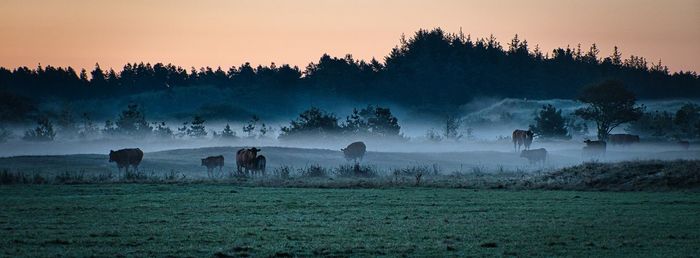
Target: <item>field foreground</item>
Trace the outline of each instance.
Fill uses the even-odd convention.
[[[0,244],[1,256],[183,256],[207,257],[248,256],[370,256],[384,255],[433,256],[459,255],[554,256],[693,256],[700,247],[700,192],[600,192],[480,190],[419,188],[361,189],[249,188],[218,184],[105,184],[99,185],[26,185],[0,186]]]

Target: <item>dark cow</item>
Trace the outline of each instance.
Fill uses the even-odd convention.
[[[348,161],[352,160],[359,163],[362,159],[364,156],[366,152],[366,146],[363,142],[359,141],[358,142],[354,142],[350,144],[345,148],[341,149],[342,153],[343,151],[344,156]]]
[[[520,157],[528,159],[531,165],[532,164],[539,162],[543,163],[542,164],[546,161],[547,153],[546,149],[542,148],[537,149],[527,150],[522,150],[521,154],[520,152]]]
[[[116,163],[120,172],[122,168],[125,168],[125,173],[128,174],[128,169],[130,165],[138,172],[138,167],[143,157],[143,152],[138,148],[133,149],[121,149],[116,151],[110,150],[109,158],[109,162],[116,162]]]
[[[210,156],[201,160],[202,166],[206,166],[207,168],[207,173],[210,178],[213,176],[213,170],[218,167],[220,172],[221,172],[224,165],[224,157],[221,155],[217,156]]]
[[[690,146],[690,145],[689,141],[687,141],[679,140],[677,143],[679,147],[680,147],[684,150],[688,150]]]
[[[585,140],[586,146],[583,147],[583,153],[582,153],[584,157],[602,157],[605,155],[606,151],[606,145],[607,145],[605,141],[597,141]]]
[[[261,155],[260,155],[255,158],[254,163],[252,167],[252,171],[255,172],[260,173],[261,176],[265,176],[266,160],[265,156]]]
[[[629,145],[635,143],[639,143],[640,139],[638,135],[626,134],[610,134],[608,137],[608,142],[609,142],[613,145]]]
[[[257,153],[261,150],[254,147],[253,148],[245,149],[241,149],[237,151],[236,158],[237,169],[238,173],[243,173],[242,169],[244,168],[245,169],[245,173],[248,174],[254,167],[254,163],[257,156]]]
[[[514,148],[516,152],[520,150],[520,146],[524,145],[524,149],[527,150],[529,149],[531,144],[533,140],[534,134],[532,131],[528,130],[521,130],[517,129],[513,131],[512,135],[512,139],[514,146]]]

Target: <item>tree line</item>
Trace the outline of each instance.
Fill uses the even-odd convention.
[[[203,117],[196,115],[190,120],[183,123],[179,126],[171,127],[165,121],[149,122],[143,108],[137,104],[131,103],[113,120],[106,120],[103,126],[98,126],[87,114],[83,114],[78,118],[71,112],[66,110],[53,119],[42,117],[36,121],[36,126],[26,130],[21,138],[27,141],[52,141],[59,135],[64,138],[92,139],[103,137],[126,137],[135,138],[156,137],[166,139],[200,139],[210,136],[214,139],[231,140],[241,138],[262,138],[273,137],[274,128],[262,121],[259,117],[254,115],[241,127],[243,134],[239,135],[228,123],[219,131],[206,126],[206,121]],[[346,118],[344,122],[334,114],[315,107],[310,108],[302,112],[286,126],[281,126],[279,140],[297,139],[301,137],[328,138],[347,136],[377,137],[384,138],[404,138],[400,133],[401,127],[389,108],[371,105],[359,109],[355,108]],[[12,137],[11,132],[0,125],[0,143]]]
[[[342,57],[332,57],[326,54],[303,69],[295,66],[277,64],[253,66],[249,63],[224,69],[208,67],[187,69],[170,64],[128,63],[119,71],[104,69],[98,64],[90,71],[84,69],[77,71],[71,67],[39,66],[35,68],[22,67],[11,69],[0,67],[0,97],[16,102],[23,96],[36,101],[50,98],[68,100],[120,96],[152,91],[165,91],[178,87],[193,87],[208,85],[254,93],[263,98],[272,94],[283,95],[290,92],[313,92],[366,100],[386,100],[409,106],[436,108],[454,107],[466,103],[475,97],[486,96],[545,99],[550,98],[575,99],[584,87],[608,79],[620,80],[637,96],[644,99],[700,97],[700,79],[695,72],[671,72],[659,61],[655,63],[633,54],[626,59],[616,46],[610,56],[602,57],[595,43],[585,50],[579,45],[575,47],[557,48],[546,54],[537,45],[533,47],[517,35],[504,46],[493,36],[475,39],[462,33],[448,33],[439,28],[430,30],[419,30],[410,38],[402,37],[398,45],[382,60],[358,60],[349,55]]]

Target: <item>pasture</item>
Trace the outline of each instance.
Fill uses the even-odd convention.
[[[548,148],[547,161],[542,164],[533,165],[511,149],[513,145],[505,144],[506,150],[459,151],[449,152],[386,152],[368,151],[361,163],[386,172],[391,169],[418,166],[437,166],[443,174],[470,172],[476,170],[487,172],[503,171],[520,172],[529,172],[556,169],[575,165],[591,160],[581,159],[581,148],[543,145]],[[41,155],[0,157],[0,170],[30,174],[41,174],[49,177],[54,174],[67,173],[81,173],[87,176],[109,174],[116,177],[118,174],[116,164],[108,162],[108,151],[102,154]],[[208,156],[223,155],[225,159],[223,170],[229,173],[235,170],[235,153],[241,147],[203,147],[205,148],[175,149],[161,151],[145,152],[140,168],[143,173],[161,175],[173,172],[192,178],[207,178],[206,168],[201,165],[201,159]],[[262,146],[259,154],[267,156],[267,166],[269,171],[284,166],[303,168],[315,165],[326,167],[333,167],[352,164],[344,159],[341,150]],[[642,146],[636,148],[611,148],[603,162],[612,162],[628,160],[674,160],[678,159],[691,160],[700,158],[700,150],[679,151],[674,149]]]
[[[620,256],[643,257],[653,256],[680,257],[698,253],[700,243],[700,192],[626,192],[524,191],[422,188],[418,187],[379,189],[250,188],[219,184],[102,184],[98,185],[26,185],[0,186],[0,256],[190,256],[197,257],[258,256],[426,256]]]

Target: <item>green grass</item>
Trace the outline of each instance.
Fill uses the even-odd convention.
[[[454,255],[539,256],[580,256],[681,257],[697,255],[700,245],[700,192],[600,192],[480,190],[419,188],[355,189],[247,188],[218,184],[103,184],[99,185],[24,185],[0,186],[0,256],[14,257],[19,256],[182,256],[209,257],[214,255],[253,256],[314,256],[325,255],[348,256],[450,256]]]

